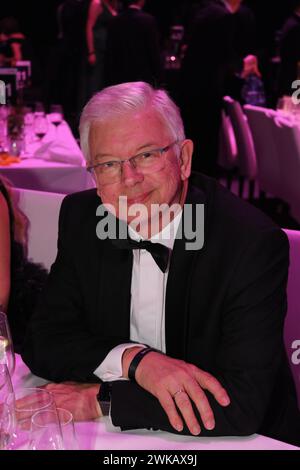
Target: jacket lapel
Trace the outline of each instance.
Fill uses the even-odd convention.
[[[116,337],[127,343],[130,335],[130,313],[132,268],[133,258],[132,252],[128,250],[121,250],[115,247],[109,239],[106,240],[98,240],[98,265],[99,269],[98,274],[99,285],[98,292],[98,311],[100,312],[102,332],[103,330],[108,337]]]
[[[176,238],[170,264],[167,286],[166,298],[165,315],[166,345],[166,354],[172,357],[186,359],[187,334],[189,318],[188,314],[189,310],[189,301],[191,281],[193,273],[193,268],[196,261],[202,250],[186,250],[186,243],[191,241],[186,239],[184,232],[183,227],[196,221],[196,204],[205,204],[205,196],[202,191],[190,185],[188,191],[186,202],[183,211],[180,230],[177,233],[182,234],[182,238]],[[191,214],[187,208],[186,204],[190,204],[192,209]],[[206,225],[206,213],[205,218],[204,225]]]

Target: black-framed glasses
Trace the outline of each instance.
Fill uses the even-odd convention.
[[[87,167],[87,170],[92,173],[97,177],[99,184],[103,185],[121,182],[122,176],[122,166],[128,161],[132,167],[138,171],[144,174],[160,171],[164,168],[165,162],[161,155],[168,152],[171,147],[178,143],[178,139],[170,144],[164,147],[144,151],[127,159],[121,160],[112,160],[106,161]]]

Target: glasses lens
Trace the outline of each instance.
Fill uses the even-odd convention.
[[[122,162],[110,162],[106,165],[100,165],[94,168],[94,172],[100,185],[104,186],[110,184],[117,183],[121,182],[122,178],[122,166],[127,162],[132,166],[130,167],[141,173],[146,174],[159,171],[163,169],[165,165],[165,161],[162,155],[165,149],[157,149],[159,150],[150,151],[140,154]]]

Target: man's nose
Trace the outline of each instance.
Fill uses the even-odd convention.
[[[122,182],[127,186],[132,186],[143,181],[144,177],[142,173],[137,170],[130,161],[125,161],[122,165]]]

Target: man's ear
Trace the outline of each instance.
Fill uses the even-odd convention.
[[[191,139],[185,139],[181,145],[180,167],[180,172],[182,181],[184,181],[188,179],[191,173],[191,167],[194,145]]]

